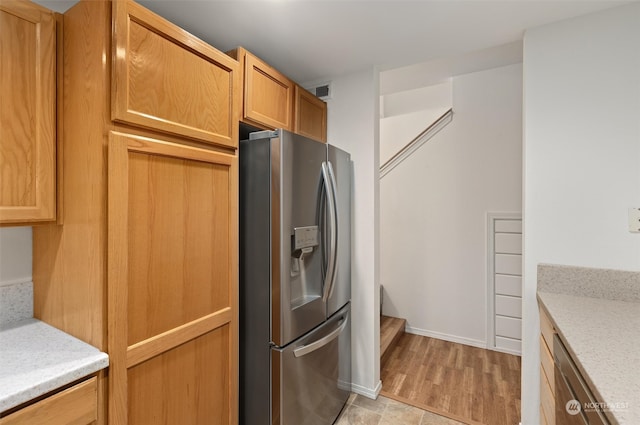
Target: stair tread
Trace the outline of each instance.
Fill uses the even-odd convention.
[[[381,316],[380,325],[380,356],[383,357],[389,349],[404,332],[406,323],[405,319],[398,318],[387,316]]]

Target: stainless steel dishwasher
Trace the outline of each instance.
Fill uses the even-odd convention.
[[[555,403],[556,425],[611,425],[603,413],[597,406],[601,405],[595,398],[557,334],[554,338],[555,388]]]

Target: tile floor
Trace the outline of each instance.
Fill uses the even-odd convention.
[[[336,420],[335,425],[463,425],[461,423],[442,416],[407,405],[385,397],[379,396],[377,400],[372,400],[363,396],[352,394],[340,417]]]

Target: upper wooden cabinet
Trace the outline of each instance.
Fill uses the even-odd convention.
[[[243,69],[244,81],[243,110],[242,119],[251,124],[256,124],[270,128],[282,128],[292,131],[293,127],[292,122],[294,94],[294,82],[243,48],[239,47],[228,54],[239,61]]]
[[[2,98],[0,105],[0,224],[37,222],[54,220],[56,212],[56,21],[54,13],[31,2],[0,0],[0,90]]]
[[[113,120],[214,144],[236,147],[238,142],[237,125],[239,118],[234,112],[240,109],[233,106],[237,98],[233,95],[240,89],[239,64],[231,58],[137,4],[129,1],[115,1],[114,6],[114,48],[115,71],[112,81],[112,116]]]
[[[238,60],[243,71],[243,104],[242,121],[261,128],[270,129],[282,128],[319,141],[326,142],[327,122],[327,107],[326,103],[301,87],[281,73],[242,47],[237,48],[226,53]]]
[[[295,89],[294,132],[301,135],[324,142],[327,142],[327,104],[323,101],[296,84]]]

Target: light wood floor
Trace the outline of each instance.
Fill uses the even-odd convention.
[[[503,425],[511,425],[518,424],[520,420],[520,378],[521,362],[519,356],[502,353],[431,338],[405,333],[400,338],[381,366],[382,395],[470,424]]]

